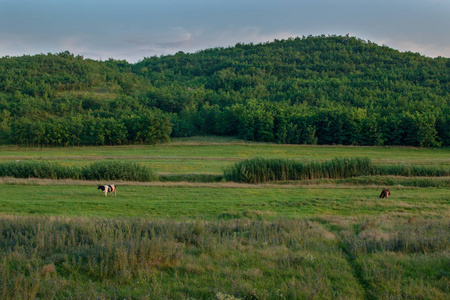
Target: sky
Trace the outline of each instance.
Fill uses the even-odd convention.
[[[300,36],[317,35],[349,35],[402,51],[413,51],[429,57],[450,57],[450,0],[236,0],[74,0],[0,0],[0,57],[55,53],[67,50],[74,54],[97,60],[118,59],[134,63],[148,57],[173,54],[179,51],[191,53],[210,48],[233,46],[237,43],[260,43]]]

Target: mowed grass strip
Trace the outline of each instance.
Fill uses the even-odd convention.
[[[378,162],[386,161],[394,163],[407,161],[416,163],[420,161],[427,164],[436,161],[440,163],[450,164],[450,151],[446,148],[385,147],[336,146],[322,145],[293,145],[243,142],[239,140],[228,140],[223,143],[210,143],[198,142],[195,138],[178,141],[174,139],[172,143],[154,145],[98,146],[72,147],[36,147],[0,146],[1,159],[30,158],[56,158],[69,157],[85,159],[103,157],[112,158],[140,157],[157,158],[172,157],[205,159],[209,158],[246,159],[255,157],[270,158],[277,158],[310,159],[325,160],[337,157],[345,157],[366,156]]]
[[[379,199],[380,189],[373,187],[362,188],[342,187],[327,188],[319,187],[267,187],[261,186],[240,188],[238,184],[233,187],[185,186],[123,186],[119,185],[117,198],[109,194],[106,198],[96,186],[72,185],[29,186],[1,184],[0,189],[0,213],[18,215],[96,216],[111,217],[128,217],[132,216],[181,219],[186,218],[225,219],[246,217],[252,219],[271,219],[283,217],[292,218],[326,215],[356,216],[361,215],[376,215],[390,213],[412,215],[436,215],[449,214],[450,195],[448,189],[434,188],[391,188],[391,198]]]

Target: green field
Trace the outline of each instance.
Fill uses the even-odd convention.
[[[93,185],[65,185],[61,186],[43,185],[24,186],[20,185],[3,185],[0,206],[0,211],[4,214],[22,215],[63,216],[140,217],[181,219],[198,218],[209,220],[220,218],[239,218],[243,217],[260,219],[289,218],[305,218],[325,215],[340,216],[368,216],[388,214],[395,214],[409,216],[423,216],[444,215],[450,204],[450,196],[448,189],[420,188],[392,188],[391,197],[386,199],[378,199],[380,187],[332,187],[326,188],[319,186],[314,187],[290,186],[281,187],[277,186],[234,187],[202,185],[194,185],[188,186],[169,185],[149,186],[119,186],[117,197],[112,196],[104,197],[103,193]]]
[[[318,180],[262,184],[167,182],[145,183],[118,181],[118,196],[105,196],[96,186],[100,181],[0,178],[0,299],[67,299],[372,299],[448,299],[450,292],[450,195],[449,177],[433,178],[367,176],[337,180]],[[161,174],[177,175],[190,174],[222,174],[222,168],[252,157],[327,160],[337,157],[370,157],[374,163],[450,166],[450,150],[386,147],[294,146],[248,143],[235,140],[193,138],[179,140],[167,145],[28,149],[15,147],[1,147],[0,161],[27,160],[47,160],[69,165],[84,165],[99,160],[127,160],[148,165]],[[381,188],[391,188],[391,198],[379,199]],[[416,181],[426,182],[425,187],[417,187]]]
[[[160,174],[222,174],[223,168],[229,166],[240,160],[257,157],[266,158],[282,158],[316,160],[327,160],[338,157],[370,157],[374,163],[383,164],[395,164],[399,163],[425,165],[450,166],[450,151],[445,148],[379,147],[312,146],[302,145],[284,145],[260,143],[251,143],[232,139],[212,138],[208,139],[198,137],[189,139],[175,139],[173,143],[149,146],[109,146],[87,147],[47,148],[24,148],[12,146],[0,146],[0,161],[23,160],[46,160],[59,162],[65,165],[85,165],[97,160],[124,160],[141,163],[149,166]]]

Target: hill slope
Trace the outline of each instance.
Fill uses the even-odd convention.
[[[190,54],[180,52],[174,55],[146,58],[135,64],[113,60],[99,62],[66,53],[6,58],[0,58],[0,123],[3,140],[15,143],[56,145],[149,143],[167,141],[170,135],[175,137],[199,134],[234,135],[250,140],[285,143],[431,146],[450,145],[449,109],[450,91],[450,58],[429,58],[412,53],[405,53],[348,36],[311,36],[255,45],[238,44],[233,47],[210,49]]]

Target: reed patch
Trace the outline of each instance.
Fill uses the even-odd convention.
[[[42,161],[18,161],[14,162],[6,162],[0,163],[0,177],[28,178],[49,179],[100,180],[117,180],[149,182],[150,181],[157,181],[158,177],[153,170],[145,166],[135,163],[123,161],[105,161],[95,162],[89,165],[81,167],[73,166],[67,166],[52,162]]]
[[[270,159],[256,158],[242,161],[237,163],[232,167],[225,169],[224,174],[225,180],[240,182],[253,183],[257,183],[273,181],[287,181],[306,180],[326,178],[343,178],[367,175],[371,174],[373,166],[369,158],[336,158],[330,161],[300,161],[285,159]]]
[[[365,157],[361,158],[358,157],[354,158],[337,158],[327,161],[301,161],[290,159],[271,159],[257,158],[244,160],[224,169],[224,178],[229,181],[252,183],[259,183],[275,181],[308,181],[322,179],[340,180],[350,178],[364,177],[377,175],[380,176],[395,176],[412,177],[420,176],[433,177],[450,176],[450,168],[441,166],[407,165],[377,165],[373,164],[370,158]],[[431,183],[418,183],[424,185]]]

